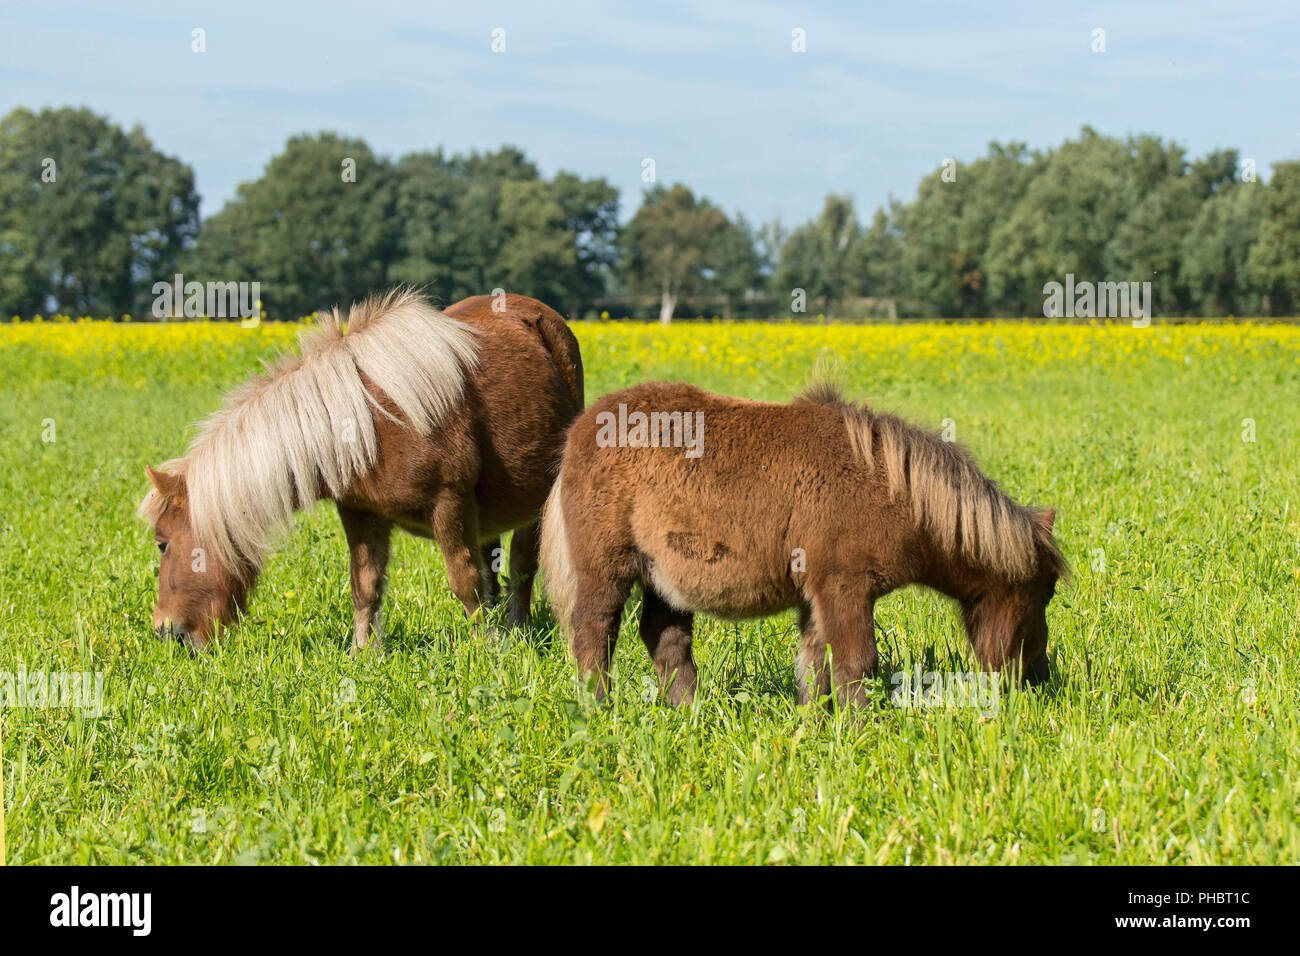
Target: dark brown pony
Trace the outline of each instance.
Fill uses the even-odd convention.
[[[686,384],[650,383],[605,396],[574,423],[543,519],[542,566],[545,587],[578,663],[603,697],[624,603],[638,582],[644,591],[640,631],[668,701],[693,700],[697,677],[691,649],[694,611],[725,618],[756,617],[798,607],[803,638],[795,668],[800,703],[836,692],[839,702],[865,702],[864,679],[877,669],[872,607],[881,596],[916,581],[958,600],[975,655],[989,671],[1007,666],[1014,677],[1036,682],[1048,677],[1046,607],[1066,566],[1052,534],[1054,512],[1027,509],[1007,498],[961,447],[898,419],[845,401],[824,386],[786,406],[714,395]]]
[[[200,650],[244,608],[268,550],[296,510],[322,498],[336,502],[350,550],[355,648],[380,643],[380,613],[392,527],[435,539],[443,553],[451,588],[473,621],[482,605],[496,600],[499,535],[511,529],[509,623],[527,620],[538,549],[537,519],[554,477],[566,429],[583,406],[583,370],[577,342],[560,315],[536,300],[511,294],[464,299],[440,313],[414,292],[396,291],[351,309],[345,325],[338,310],[302,342],[302,349],[232,395],[224,409],[206,423],[186,457],[147,471],[154,486],[140,508],[153,525],[162,555],[154,629]]]

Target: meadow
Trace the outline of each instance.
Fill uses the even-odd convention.
[[[222,394],[296,339],[297,325],[48,323],[0,326],[0,675],[92,671],[103,675],[103,709],[7,705],[0,714],[9,863],[43,863],[1287,863],[1300,862],[1300,327],[1262,324],[1150,326],[979,324],[840,325],[575,323],[588,372],[587,399],[647,379],[682,379],[739,396],[787,400],[819,369],[837,377],[850,395],[954,433],[1017,500],[1057,507],[1056,531],[1075,571],[1048,610],[1054,678],[1044,689],[1007,694],[995,708],[890,706],[891,675],[901,671],[966,672],[975,668],[953,606],[927,591],[899,591],[877,607],[882,666],[867,719],[813,713],[794,704],[794,620],[697,624],[700,697],[682,711],[658,704],[631,606],[616,658],[611,706],[597,706],[585,692],[539,598],[533,629],[498,641],[471,636],[432,543],[397,538],[386,605],[387,655],[350,656],[351,609],[343,535],[330,505],[303,514],[264,574],[246,620],[202,659],[151,636],[158,553],[135,508],[147,488],[143,468],[184,452],[194,422],[218,407]]]

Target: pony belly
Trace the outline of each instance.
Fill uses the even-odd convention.
[[[432,529],[427,522],[408,518],[398,518],[395,522],[400,529],[413,536],[428,539],[433,539],[433,534]]]
[[[729,619],[744,619],[769,615],[788,609],[798,601],[792,582],[787,579],[782,581],[766,573],[760,565],[764,563],[734,552],[710,560],[662,554],[659,559],[646,556],[643,578],[668,604],[678,610],[704,613],[714,617]]]

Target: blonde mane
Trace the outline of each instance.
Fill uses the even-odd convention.
[[[1063,576],[1068,568],[1051,535],[1038,528],[1038,512],[1015,502],[979,469],[971,455],[960,445],[889,414],[844,401],[835,388],[821,384],[805,395],[804,400],[840,407],[854,453],[872,472],[882,467],[891,497],[908,496],[915,522],[930,533],[936,545],[953,554],[959,553],[1014,581],[1026,580],[1039,570],[1040,559],[1045,559],[1052,571]]]
[[[345,322],[338,308],[300,338],[300,355],[287,355],[259,376],[230,393],[223,409],[205,421],[185,458],[163,466],[184,476],[191,524],[200,545],[229,568],[255,571],[296,509],[323,497],[337,497],[375,464],[378,451],[374,415],[389,415],[368,391],[362,373],[395,404],[405,424],[426,435],[463,397],[465,373],[478,364],[474,330],[434,309],[420,294],[401,288],[351,307]],[[140,506],[140,516],[156,524],[167,504],[166,499],[153,488]]]

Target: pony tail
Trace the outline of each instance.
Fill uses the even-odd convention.
[[[576,597],[576,579],[563,512],[562,476],[557,476],[543,509],[541,525],[540,561],[544,588],[562,633],[567,636],[572,636],[572,620]]]

